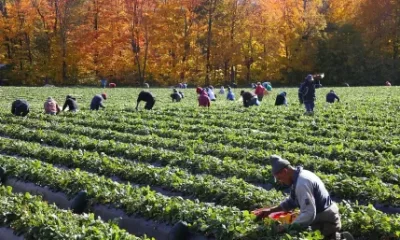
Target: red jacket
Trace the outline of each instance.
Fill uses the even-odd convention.
[[[258,95],[264,95],[265,89],[262,85],[257,85],[256,89],[255,90],[255,94]]]
[[[203,91],[199,97],[198,99],[199,103],[199,106],[208,107],[210,107],[210,100],[208,96],[206,95],[204,91]]]

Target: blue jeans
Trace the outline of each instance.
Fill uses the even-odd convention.
[[[250,106],[256,105],[254,106],[259,106],[260,104],[259,99],[256,97],[254,97],[251,99]]]
[[[305,106],[307,112],[313,112],[314,106],[315,106],[314,101],[306,101],[304,102]]]

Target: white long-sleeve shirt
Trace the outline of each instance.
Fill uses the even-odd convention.
[[[280,206],[286,211],[292,210],[298,207],[300,208],[300,214],[293,223],[301,224],[299,225],[306,227],[312,224],[317,214],[322,212],[332,205],[332,201],[329,194],[320,178],[313,173],[309,171],[303,169],[299,167],[295,173],[295,178],[292,187],[290,195],[286,200],[282,202]]]

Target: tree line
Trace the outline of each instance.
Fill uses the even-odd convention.
[[[216,85],[233,83],[244,84],[261,81],[269,81],[281,84],[297,84],[309,73],[325,73],[324,83],[338,86],[346,82],[352,85],[381,85],[386,81],[400,83],[399,51],[400,45],[400,0],[177,0],[0,0],[0,64],[5,64],[0,70],[0,78],[7,78],[9,84],[41,85],[45,83],[61,85],[93,84],[104,78],[125,85],[141,85],[146,82],[156,85],[172,85],[182,82],[205,85],[212,84]]]

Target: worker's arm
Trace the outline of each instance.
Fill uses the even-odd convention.
[[[339,98],[335,93],[335,97],[338,101],[339,103],[340,101],[340,99]]]
[[[136,108],[134,109],[138,110],[138,105],[139,107],[140,100],[138,98]]]
[[[312,224],[316,216],[316,206],[315,199],[313,193],[313,187],[311,182],[307,181],[303,181],[301,183],[300,180],[297,184],[296,189],[296,195],[298,203],[300,206],[300,214],[293,223],[293,224],[297,224],[303,227],[307,227]]]
[[[257,209],[251,212],[256,215],[258,219],[262,219],[269,216],[272,213],[283,211],[282,207],[280,205],[269,208],[265,208]]]
[[[63,106],[62,111],[65,111],[66,107],[68,106],[67,103],[68,100],[66,100]]]

